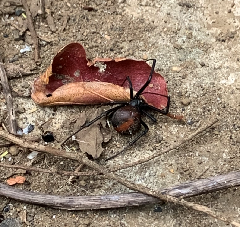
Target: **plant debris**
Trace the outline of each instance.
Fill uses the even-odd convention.
[[[10,178],[6,181],[8,185],[23,184],[25,182],[26,178],[22,176],[17,176],[14,178]]]
[[[84,49],[80,43],[71,43],[60,50],[54,58],[52,63],[48,68],[45,73],[35,80],[32,92],[32,99],[38,104],[44,106],[74,104],[88,105],[99,104],[105,104],[124,101],[129,101],[130,96],[129,85],[126,80],[126,77],[129,76],[132,82],[135,91],[139,90],[146,81],[152,68],[144,61],[140,61],[129,59],[124,59],[120,58],[116,59],[102,58],[97,58],[90,62],[86,59],[86,54]],[[167,104],[167,92],[166,83],[163,77],[159,74],[155,72],[150,85],[144,90],[143,98],[150,104],[160,109],[164,109]],[[98,61],[102,67],[100,68],[94,65]]]

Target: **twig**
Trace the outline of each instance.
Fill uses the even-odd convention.
[[[76,179],[76,175],[75,174],[76,174],[82,169],[84,165],[82,164],[81,164],[75,169],[74,174],[71,175],[73,176],[70,176],[68,182],[71,183]]]
[[[34,47],[35,48],[34,53],[34,58],[36,63],[40,63],[40,56],[38,40],[37,34],[34,27],[33,20],[31,14],[31,13],[27,4],[27,1],[26,0],[22,0],[23,7],[25,8],[26,12],[27,19],[28,23],[28,27],[30,31],[32,39],[33,39]]]
[[[26,191],[14,188],[0,183],[0,195],[4,196],[24,202],[48,206],[53,207],[58,209],[77,210],[86,210],[112,208],[117,208],[131,206],[137,206],[154,203],[158,203],[159,200],[151,196],[146,195],[141,193],[134,193],[116,194],[96,196],[58,196]],[[227,174],[211,177],[207,179],[203,179],[184,183],[179,185],[161,190],[161,193],[169,195],[176,197],[180,197],[185,198],[223,189],[240,185],[240,171],[236,172],[231,172]]]
[[[22,140],[12,135],[0,130],[0,137],[4,138],[17,144],[24,147],[29,148],[59,156],[76,160],[99,172],[103,174],[108,178],[116,181],[129,188],[143,193],[160,199],[161,200],[174,203],[180,205],[205,213],[213,217],[223,221],[228,224],[233,224],[231,225],[240,227],[240,224],[234,221],[227,217],[224,217],[223,215],[216,212],[205,206],[186,201],[182,199],[179,199],[175,197],[163,194],[162,193],[149,188],[139,184],[136,184],[123,178],[116,174],[111,172],[106,168],[90,160],[86,157],[79,155],[70,154],[51,147],[40,145],[36,143],[31,142]]]
[[[8,133],[1,129],[0,130],[0,137],[19,145],[19,146],[37,151],[42,151],[40,152],[48,153],[52,155],[67,158],[73,160],[79,161],[79,156],[76,154],[71,153],[63,150],[59,150],[53,147],[41,145],[41,144],[21,139]]]
[[[207,167],[204,171],[197,176],[196,179],[200,179],[209,169],[209,167]]]
[[[105,168],[91,161],[88,158],[84,157],[82,159],[82,163],[83,163],[89,167],[93,168],[93,169],[98,171],[103,174],[110,179],[115,180],[125,186],[129,188],[160,199],[161,200],[168,202],[172,202],[172,203],[184,206],[207,214],[224,222],[228,224],[233,224],[231,225],[236,226],[240,227],[240,224],[234,221],[227,217],[224,217],[223,215],[216,212],[205,206],[186,201],[183,199],[179,199],[175,197],[167,195],[149,188],[142,185],[133,183],[121,177],[116,174],[110,172]]]
[[[0,166],[8,168],[22,169],[27,171],[44,172],[42,173],[58,174],[66,176],[91,176],[96,175],[96,173],[95,171],[87,172],[79,172],[73,171],[75,172],[69,171],[63,171],[55,169],[51,169],[51,170],[39,168],[26,166],[18,165],[12,165],[1,163],[0,162]]]
[[[46,19],[45,18],[45,0],[40,0],[40,8],[42,16],[42,20]]]
[[[4,68],[2,63],[0,61],[0,76],[3,89],[3,91],[7,104],[8,113],[9,123],[9,129],[10,133],[15,134],[16,134],[17,130],[17,125],[16,121],[14,108],[13,105],[13,101],[11,91],[9,85],[7,76]]]
[[[211,123],[207,125],[202,127],[188,137],[189,138],[184,139],[177,143],[172,147],[160,152],[158,151],[149,156],[145,158],[140,159],[134,162],[128,163],[125,164],[114,168],[111,170],[115,172],[116,171],[124,169],[141,164],[149,161],[153,159],[171,151],[177,149],[181,146],[182,146],[195,137],[201,133],[202,133],[213,126],[214,125],[219,121],[216,119],[214,119]]]
[[[12,146],[14,144],[12,143],[7,143],[3,144],[0,144],[0,148]]]

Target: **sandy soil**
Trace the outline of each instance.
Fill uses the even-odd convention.
[[[14,104],[17,111],[17,120],[20,127],[24,127],[29,123],[35,124],[35,129],[28,137],[40,137],[41,133],[39,126],[52,118],[45,128],[55,133],[57,142],[67,134],[70,126],[65,124],[67,118],[76,119],[81,112],[93,113],[98,107],[69,106],[43,108],[36,105],[29,96],[34,79],[47,68],[56,52],[68,43],[79,42],[86,48],[88,58],[101,57],[125,57],[137,59],[157,58],[157,71],[167,79],[169,94],[171,98],[171,112],[184,115],[187,120],[186,125],[157,114],[158,123],[154,124],[146,119],[150,129],[149,133],[127,152],[112,161],[112,165],[121,164],[147,156],[158,150],[162,150],[194,132],[201,126],[208,123],[214,118],[219,118],[219,123],[215,128],[194,139],[180,149],[171,152],[142,165],[118,173],[134,182],[156,189],[164,188],[201,177],[205,178],[239,169],[240,121],[239,117],[240,105],[240,75],[239,40],[240,2],[227,0],[207,1],[159,1],[135,0],[83,1],[52,1],[50,9],[55,27],[50,27],[46,20],[42,20],[40,14],[35,17],[35,28],[41,38],[41,66],[34,65],[33,52],[19,53],[26,44],[33,47],[29,31],[21,35],[11,23],[18,21],[20,25],[24,23],[21,16],[14,15],[16,2],[1,1],[0,13],[2,9],[0,25],[1,39],[0,51],[5,63],[12,62],[27,71],[31,70],[38,71],[33,76],[11,79],[10,84],[15,95]],[[144,207],[94,211],[64,211],[21,203],[0,197],[0,209],[4,208],[7,204],[11,204],[9,212],[2,212],[5,218],[11,217],[21,220],[21,226],[165,226],[226,226],[225,224],[206,215],[172,204],[161,205],[162,212],[154,212],[155,204]],[[130,190],[115,182],[106,180],[84,177],[79,179],[74,183],[69,183],[69,177],[32,172],[23,174],[29,183],[17,187],[29,190],[52,194],[69,195],[94,195],[125,192]],[[239,187],[188,199],[215,209],[240,222]],[[43,154],[39,154],[36,160],[31,163],[32,166],[50,169],[53,167],[71,171],[77,167],[77,163]],[[120,149],[129,139],[114,132],[111,141],[105,145],[105,153],[112,149]],[[20,151],[16,156],[10,155],[2,161],[8,163],[28,164],[27,156],[30,152]],[[1,183],[17,171],[0,167]],[[5,100],[1,91],[1,118],[3,122],[6,117]],[[91,11],[83,10],[83,6],[90,6],[97,10]],[[1,148],[2,154],[7,148]]]

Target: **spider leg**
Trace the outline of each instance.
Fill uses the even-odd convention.
[[[156,65],[156,59],[147,59],[149,60],[153,60],[153,62],[150,74],[147,81],[146,82],[142,87],[136,94],[134,98],[137,98],[135,99],[139,98],[139,97],[143,91],[144,91],[151,81],[153,73],[154,73],[155,63]]]
[[[106,159],[104,160],[106,161],[110,160],[114,158],[123,152],[131,146],[143,136],[149,131],[149,129],[147,125],[144,121],[141,120],[141,125],[145,126],[144,127],[144,129],[136,138],[129,142],[127,146],[123,149],[117,153],[113,155]]]
[[[122,84],[122,87],[126,81],[127,80],[128,80],[130,92],[130,98],[132,101],[133,97],[133,90],[132,83],[129,76],[127,76]]]
[[[146,103],[142,104],[142,107],[146,107],[150,109],[154,110],[161,113],[162,114],[167,115],[169,113],[170,101],[170,96],[167,96],[168,99],[166,108],[162,110],[155,107]]]
[[[154,122],[157,122],[156,118],[151,114],[146,111],[142,109],[141,112],[143,113],[150,119]]]
[[[63,142],[60,143],[61,146],[74,135],[83,129],[88,127],[94,123],[98,120],[105,116],[108,116],[110,114],[123,106],[125,105],[123,104],[121,105],[120,105],[116,107],[110,109],[102,113],[98,116],[92,120],[83,124],[79,129],[66,138],[65,138]]]
[[[133,90],[132,83],[128,75],[127,78],[125,79],[127,79],[129,83],[130,95],[130,100],[134,99],[133,98]]]

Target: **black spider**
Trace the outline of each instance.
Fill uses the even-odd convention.
[[[140,130],[142,124],[144,129],[136,138],[129,142],[129,143],[123,150],[105,160],[109,160],[115,157],[131,146],[144,135],[148,132],[149,129],[146,123],[141,118],[143,114],[150,118],[153,122],[157,122],[154,116],[147,112],[147,110],[153,110],[165,115],[167,115],[169,111],[170,100],[170,96],[164,96],[168,99],[166,108],[162,110],[148,104],[140,97],[143,92],[151,81],[155,66],[156,62],[156,59],[148,59],[153,61],[151,71],[147,81],[134,96],[133,91],[132,83],[129,77],[126,78],[129,84],[130,94],[130,102],[118,103],[115,104],[121,104],[104,112],[91,121],[86,123],[82,126],[74,133],[70,135],[67,139],[62,142],[62,144],[64,143],[75,134],[80,131],[84,128],[88,127],[98,120],[105,116],[109,117],[113,126],[115,130],[123,134],[133,134]]]

